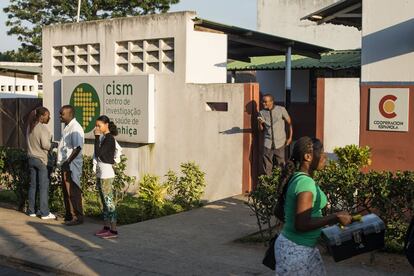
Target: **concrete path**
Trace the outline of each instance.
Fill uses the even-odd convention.
[[[241,199],[233,198],[214,203],[192,211],[131,225],[119,227],[120,237],[116,240],[103,240],[93,236],[94,231],[101,227],[95,222],[89,221],[82,225],[73,227],[66,227],[58,221],[43,221],[37,218],[30,218],[21,213],[8,209],[0,208],[0,257],[9,261],[18,262],[41,269],[48,269],[56,273],[88,275],[251,275],[275,275],[260,263],[265,249],[262,245],[256,246],[234,243],[233,241],[256,231],[255,219],[248,208]],[[401,257],[400,264],[393,259],[394,267],[385,266],[376,262],[372,265],[362,264],[367,261],[365,255],[360,263],[344,262],[336,265],[326,257],[327,270],[330,275],[396,275],[412,275],[410,268]]]

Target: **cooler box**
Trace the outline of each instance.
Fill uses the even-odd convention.
[[[383,248],[384,246],[385,223],[375,214],[370,214],[362,217],[360,221],[356,222],[344,227],[341,227],[337,225],[322,229],[322,238],[327,246],[328,250],[336,262],[344,260],[360,254]]]

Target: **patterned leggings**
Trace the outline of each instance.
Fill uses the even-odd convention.
[[[316,247],[301,246],[289,240],[281,234],[277,239],[275,243],[276,271],[276,276],[325,276],[326,273],[322,258],[319,251]]]
[[[103,206],[103,217],[105,222],[114,223],[116,223],[117,217],[115,202],[114,203],[112,184],[113,184],[114,178],[106,179],[99,179],[98,177],[97,182],[97,186],[99,193]]]

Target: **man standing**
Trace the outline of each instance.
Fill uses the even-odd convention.
[[[284,107],[275,105],[273,96],[269,94],[263,95],[263,101],[264,109],[259,112],[258,120],[259,122],[259,129],[264,132],[264,141],[263,164],[263,170],[266,175],[271,175],[272,171],[275,166],[283,166],[285,162],[285,146],[290,145],[292,141],[293,131],[291,119],[288,113]],[[285,123],[288,123],[289,134],[286,136]]]
[[[75,118],[75,111],[73,106],[65,105],[60,109],[60,116],[61,122],[65,124],[61,139],[58,148],[58,156],[57,161],[61,168],[62,172],[62,186],[64,198],[64,202],[66,211],[65,218],[65,224],[69,226],[76,225],[83,223],[83,213],[80,178],[81,178],[83,161],[82,156],[82,150],[84,143],[84,130]]]

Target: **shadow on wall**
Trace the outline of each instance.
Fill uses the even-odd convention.
[[[364,51],[362,58],[362,65],[366,65],[383,60],[414,52],[414,19],[409,20],[387,28],[377,32],[362,37],[362,47],[368,49],[374,49],[376,50]]]

